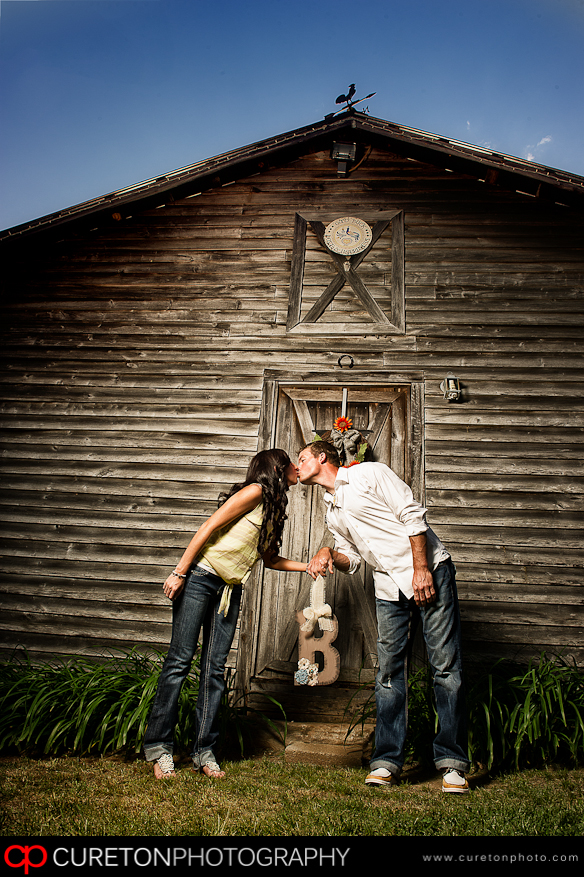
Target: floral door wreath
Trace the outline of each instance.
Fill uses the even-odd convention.
[[[335,418],[332,429],[320,435],[316,434],[313,441],[328,441],[334,446],[338,453],[343,467],[349,467],[365,461],[369,445],[360,432],[353,427],[353,421],[345,416]]]

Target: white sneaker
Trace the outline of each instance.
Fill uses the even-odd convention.
[[[366,784],[381,786],[393,786],[399,784],[399,780],[386,768],[378,768],[369,773],[365,780]]]
[[[454,769],[448,769],[443,773],[442,786],[442,791],[450,793],[465,793],[469,792],[469,787],[464,773]]]

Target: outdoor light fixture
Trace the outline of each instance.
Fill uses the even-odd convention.
[[[456,401],[460,398],[461,392],[460,384],[458,379],[453,373],[448,373],[445,380],[440,385],[440,389],[442,390],[444,398],[448,401]]]
[[[348,167],[349,163],[354,161],[356,157],[356,152],[357,148],[355,143],[350,143],[334,142],[331,154],[331,158],[339,163],[337,169],[339,176],[346,176],[348,172]]]

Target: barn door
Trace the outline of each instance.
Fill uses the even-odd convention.
[[[266,429],[264,444],[284,448],[294,461],[300,448],[319,434],[331,429],[335,418],[342,414],[350,418],[372,448],[373,459],[387,463],[404,481],[411,481],[410,409],[411,405],[410,386],[316,386],[276,384],[271,407],[271,435]],[[268,691],[270,680],[287,679],[291,686],[297,665],[298,624],[294,612],[309,605],[311,579],[304,575],[263,570],[255,596],[251,635],[255,642],[251,664],[252,685]],[[339,632],[334,645],[341,657],[341,669],[338,681],[330,687],[356,683],[372,676],[375,667],[377,638],[373,584],[371,570],[363,563],[360,570],[351,576],[338,572],[326,578],[326,598],[339,622]],[[332,539],[325,525],[324,490],[318,486],[299,485],[290,490],[287,522],[282,547],[282,555],[305,562],[324,545],[332,545]]]

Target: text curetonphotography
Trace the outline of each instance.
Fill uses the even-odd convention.
[[[93,847],[74,848],[60,847],[56,848],[53,854],[53,864],[60,867],[71,865],[75,867],[156,866],[175,867],[179,865],[216,867],[221,865],[249,867],[253,865],[277,867],[304,866],[344,866],[349,849],[313,847],[294,847],[288,848],[277,845],[273,847],[263,846],[256,849],[250,847],[220,846],[203,849],[186,848],[108,847],[103,848]]]

